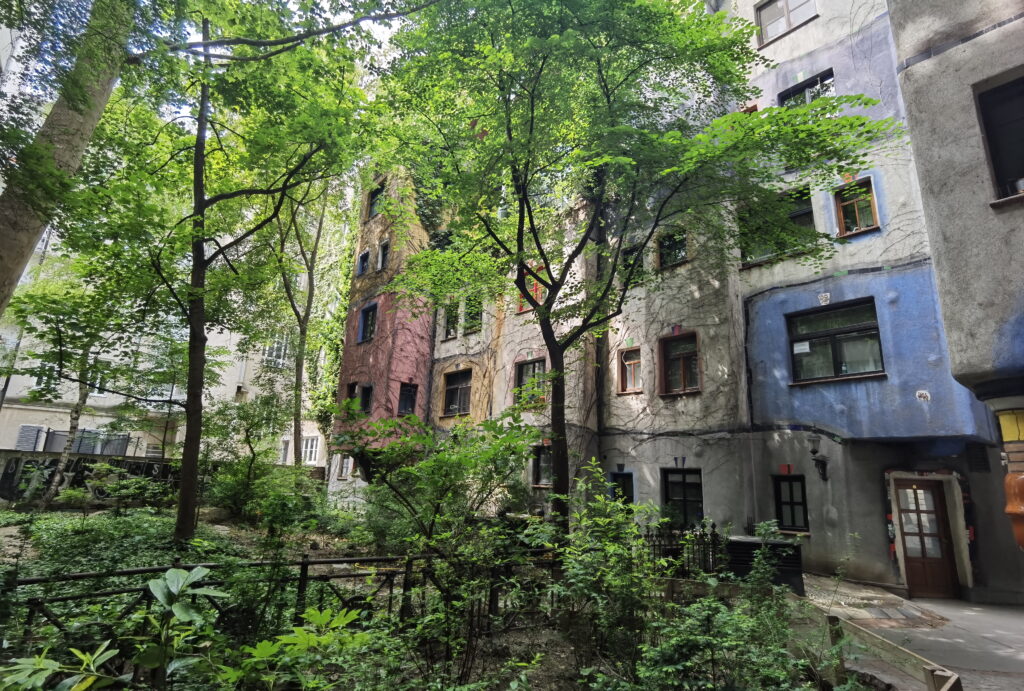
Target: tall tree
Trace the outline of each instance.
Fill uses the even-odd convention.
[[[27,98],[9,99],[0,109],[0,173],[7,185],[0,193],[0,314],[4,310],[42,232],[60,209],[116,82],[127,65],[135,69],[126,82],[154,84],[180,76],[178,58],[215,50],[214,58],[229,62],[260,62],[307,45],[330,46],[333,39],[367,24],[393,20],[439,1],[427,0],[417,3],[334,0],[307,2],[296,9],[283,2],[260,3],[257,8],[199,0],[47,0],[27,4],[19,0],[0,0],[0,22],[23,38],[20,59],[30,64],[20,85]],[[222,16],[225,30],[209,40],[188,40],[190,31],[197,28],[184,19],[196,13]],[[54,100],[40,127],[36,127],[37,114],[48,100]],[[242,26],[249,36],[231,35]]]
[[[405,286],[438,297],[513,289],[532,310],[553,372],[549,402],[555,494],[566,496],[570,488],[565,371],[567,352],[609,326],[634,288],[649,278],[643,267],[644,252],[660,234],[684,234],[706,262],[726,267],[749,234],[767,242],[779,236],[795,237],[806,246],[823,246],[819,237],[803,234],[787,220],[785,202],[779,198],[783,170],[795,170],[791,178],[828,185],[841,174],[863,168],[867,151],[894,130],[893,122],[875,122],[860,111],[872,103],[861,97],[823,98],[801,107],[768,109],[757,113],[736,112],[754,93],[747,80],[751,68],[766,62],[752,46],[754,27],[691,0],[484,0],[471,5],[448,1],[424,11],[394,37],[399,54],[386,81],[390,103],[403,114],[393,164],[413,169],[418,196],[446,203],[445,249],[434,248],[416,257]],[[555,510],[566,516],[566,504],[557,500]]]

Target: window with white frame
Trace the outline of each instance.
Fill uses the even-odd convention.
[[[307,465],[315,464],[318,459],[319,445],[319,437],[315,436],[302,437],[302,462]]]
[[[390,250],[390,242],[386,240],[380,243],[378,249],[378,260],[377,271],[382,270],[386,268],[388,262]]]
[[[287,334],[283,332],[278,332],[275,336],[273,341],[269,343],[264,347],[263,356],[263,366],[283,369],[287,364],[289,346]]]

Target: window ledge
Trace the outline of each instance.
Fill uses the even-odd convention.
[[[361,345],[363,344],[370,343],[374,340],[371,338],[367,339],[363,340],[357,341],[357,345]]]
[[[880,230],[882,226],[876,225],[871,227],[856,230],[854,231],[836,236],[840,240],[876,232]]]
[[[1024,204],[1024,192],[1022,192],[1011,196],[998,199],[989,202],[989,206],[994,209],[999,209],[1004,208],[1018,204]]]
[[[802,22],[788,29],[781,34],[769,40],[759,44],[757,49],[761,50],[787,36],[791,33],[799,29],[818,18],[819,14],[815,14]]]
[[[779,533],[783,535],[789,536],[800,537],[810,537],[811,533],[807,530],[791,529],[779,529]]]
[[[458,337],[456,334],[455,336],[445,337],[441,338],[440,340],[442,343],[452,341],[457,339]]]
[[[642,394],[644,390],[640,389],[629,389],[631,390],[618,391],[614,392],[619,396],[634,395]]]
[[[549,490],[553,488],[553,484],[531,484],[531,488],[536,489],[544,489]]]
[[[829,383],[856,380],[872,379],[887,378],[887,372],[875,372],[871,373],[823,378],[794,382],[789,383],[789,387],[795,387],[811,385],[822,383]]]
[[[467,411],[466,413],[459,413],[445,414],[439,415],[439,419],[447,419],[452,418],[465,417],[469,415]]]
[[[680,391],[664,392],[659,392],[659,396],[663,398],[670,398],[695,395],[702,393],[702,389],[695,389],[693,390]]]

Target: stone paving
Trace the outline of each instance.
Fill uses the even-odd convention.
[[[960,675],[965,691],[1024,691],[1024,606],[979,605],[959,600],[904,599],[880,588],[805,574],[805,585],[809,599],[830,609],[833,614],[850,620]]]

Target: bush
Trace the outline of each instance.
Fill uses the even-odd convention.
[[[106,514],[91,516],[84,520],[65,513],[39,514],[28,530],[32,544],[38,551],[38,558],[24,563],[25,575],[46,575],[85,571],[114,570],[171,563],[177,557],[207,561],[226,555],[239,554],[235,544],[202,525],[198,526],[197,537],[182,551],[177,549],[173,541],[174,518],[157,515],[147,510],[136,510],[120,516]]]

